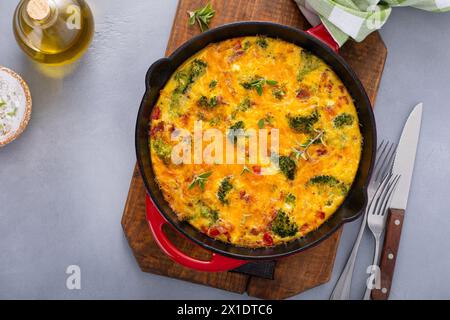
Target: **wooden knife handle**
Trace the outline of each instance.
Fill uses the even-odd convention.
[[[381,289],[373,289],[371,294],[372,300],[387,300],[389,296],[394,273],[395,265],[397,257],[404,218],[405,210],[399,209],[390,209],[388,211],[388,216],[386,224],[386,228],[385,239],[382,252],[380,264]]]

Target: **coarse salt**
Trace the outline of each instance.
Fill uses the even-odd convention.
[[[15,139],[25,128],[29,120],[31,108],[31,100],[28,88],[24,81],[16,74],[9,69],[0,67],[0,146],[8,143]]]

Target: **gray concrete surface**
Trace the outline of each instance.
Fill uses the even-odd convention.
[[[16,45],[11,28],[11,18],[17,1],[3,0],[0,5],[0,65],[12,68],[22,75],[30,85],[34,103],[32,118],[29,128],[19,140],[0,150],[0,298],[128,298],[227,299],[248,297],[162,277],[141,273],[121,231],[120,221],[135,159],[133,133],[137,109],[144,91],[143,79],[148,66],[164,53],[177,1],[135,0],[129,2],[102,0],[90,1],[96,20],[95,40],[76,71],[62,80],[52,79],[41,74],[24,56]],[[424,102],[423,128],[419,146],[414,177],[391,299],[450,298],[450,217],[449,213],[450,149],[450,72],[450,14],[433,14],[411,9],[396,9],[381,32],[389,51],[388,58],[376,105],[379,137],[397,140],[409,111],[419,100]],[[358,228],[357,222],[345,226],[331,282],[294,297],[300,299],[327,299],[348,254]],[[353,298],[361,297],[366,277],[365,268],[370,260],[373,245],[370,236],[365,235],[353,285]],[[72,264],[80,265],[82,274],[80,290],[67,290],[65,269]]]

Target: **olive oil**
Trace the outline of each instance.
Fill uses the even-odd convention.
[[[89,46],[92,40],[94,32],[94,21],[92,13],[87,3],[83,0],[21,0],[15,11],[13,23],[14,33],[17,41],[22,50],[32,59],[39,63],[51,65],[62,65],[74,62],[82,56]]]

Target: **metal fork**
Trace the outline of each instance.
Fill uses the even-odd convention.
[[[365,230],[367,220],[368,206],[367,206],[362,219],[360,229],[346,264],[340,276],[330,297],[330,300],[350,300],[350,295],[351,283],[355,264],[362,237]],[[374,172],[368,187],[368,198],[371,203],[376,191],[385,177],[389,174],[391,170],[396,148],[395,144],[385,140],[383,140],[377,148],[377,157],[375,161]]]
[[[372,233],[375,239],[375,249],[372,267],[373,268],[378,265],[379,259],[380,243],[381,235],[384,231],[386,220],[386,212],[391,199],[401,175],[395,175],[389,174],[383,181],[376,193],[374,199],[371,203],[368,210],[368,226]],[[363,300],[370,300],[371,290],[367,284]]]

